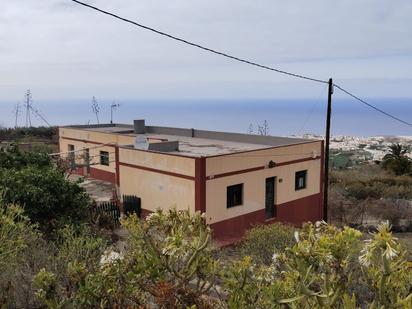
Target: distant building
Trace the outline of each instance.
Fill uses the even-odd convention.
[[[68,158],[73,161],[77,173],[116,184],[120,195],[135,195],[141,198],[144,216],[158,208],[168,209],[172,207],[205,213],[206,222],[213,228],[215,238],[235,238],[241,236],[245,230],[255,224],[283,221],[298,225],[308,221],[322,220],[322,199],[323,141],[302,139],[230,133],[154,126],[147,126],[144,120],[135,120],[134,125],[116,124],[67,126],[59,128],[60,151],[68,154]]]

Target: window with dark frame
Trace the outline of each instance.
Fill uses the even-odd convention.
[[[306,188],[307,178],[307,170],[304,170],[296,172],[295,177],[295,190],[299,190],[304,189]]]
[[[243,203],[243,184],[239,184],[235,185],[229,186],[227,188],[227,208],[229,208],[242,205]]]
[[[102,165],[109,166],[109,152],[105,151],[100,151],[100,164]]]

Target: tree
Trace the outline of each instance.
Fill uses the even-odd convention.
[[[412,161],[408,156],[409,150],[400,144],[392,144],[389,148],[389,153],[384,156],[382,162],[382,167],[388,170],[392,171],[397,175],[409,174],[412,170]]]

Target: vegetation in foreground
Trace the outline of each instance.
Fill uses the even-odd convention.
[[[62,169],[50,161],[48,155],[24,153],[12,148],[0,153],[1,192],[0,211],[0,308],[392,308],[412,308],[412,266],[407,251],[390,232],[388,223],[381,225],[377,231],[369,236],[349,227],[338,228],[320,222],[306,225],[300,230],[284,225],[275,224],[251,229],[239,249],[238,258],[226,260],[219,259],[213,246],[211,231],[200,214],[171,210],[167,212],[157,211],[144,220],[133,217],[127,218],[121,223],[129,234],[125,250],[120,253],[105,231],[93,225],[85,214],[88,204],[87,194],[74,183],[69,184]],[[408,179],[384,173],[389,177],[395,177],[388,184],[395,183],[395,194],[407,197],[409,193]]]
[[[133,216],[124,220],[123,225],[129,232],[127,251],[121,253],[113,252],[110,243],[86,226],[78,228],[67,226],[59,230],[57,240],[38,249],[38,244],[44,244],[42,236],[17,207],[3,205],[0,222],[0,259],[2,292],[1,299],[6,308],[43,306],[49,308],[412,308],[412,264],[406,260],[406,251],[392,235],[387,224],[381,225],[371,238],[364,240],[361,232],[347,227],[340,229],[320,222],[306,225],[293,235],[293,242],[284,249],[272,250],[272,258],[269,264],[260,263],[247,255],[238,260],[229,261],[223,266],[220,260],[214,258],[210,227],[205,224],[201,215],[171,210],[167,212],[157,211],[143,221]],[[256,241],[253,236],[246,241]],[[283,239],[279,243],[279,248],[284,244]],[[26,270],[31,271],[31,276],[27,275]]]

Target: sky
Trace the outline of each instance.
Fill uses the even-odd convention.
[[[117,100],[179,100],[317,98],[325,86],[295,79],[229,60],[173,41],[103,15],[67,0],[0,0],[0,103],[18,101],[22,98],[26,89],[30,88],[36,100],[59,102],[95,97]],[[254,0],[215,0],[199,1],[177,0],[83,0],[88,3],[144,24],[206,46],[263,64],[321,79],[333,77],[335,82],[365,98],[412,98],[412,0],[343,0],[339,1],[321,0]]]

